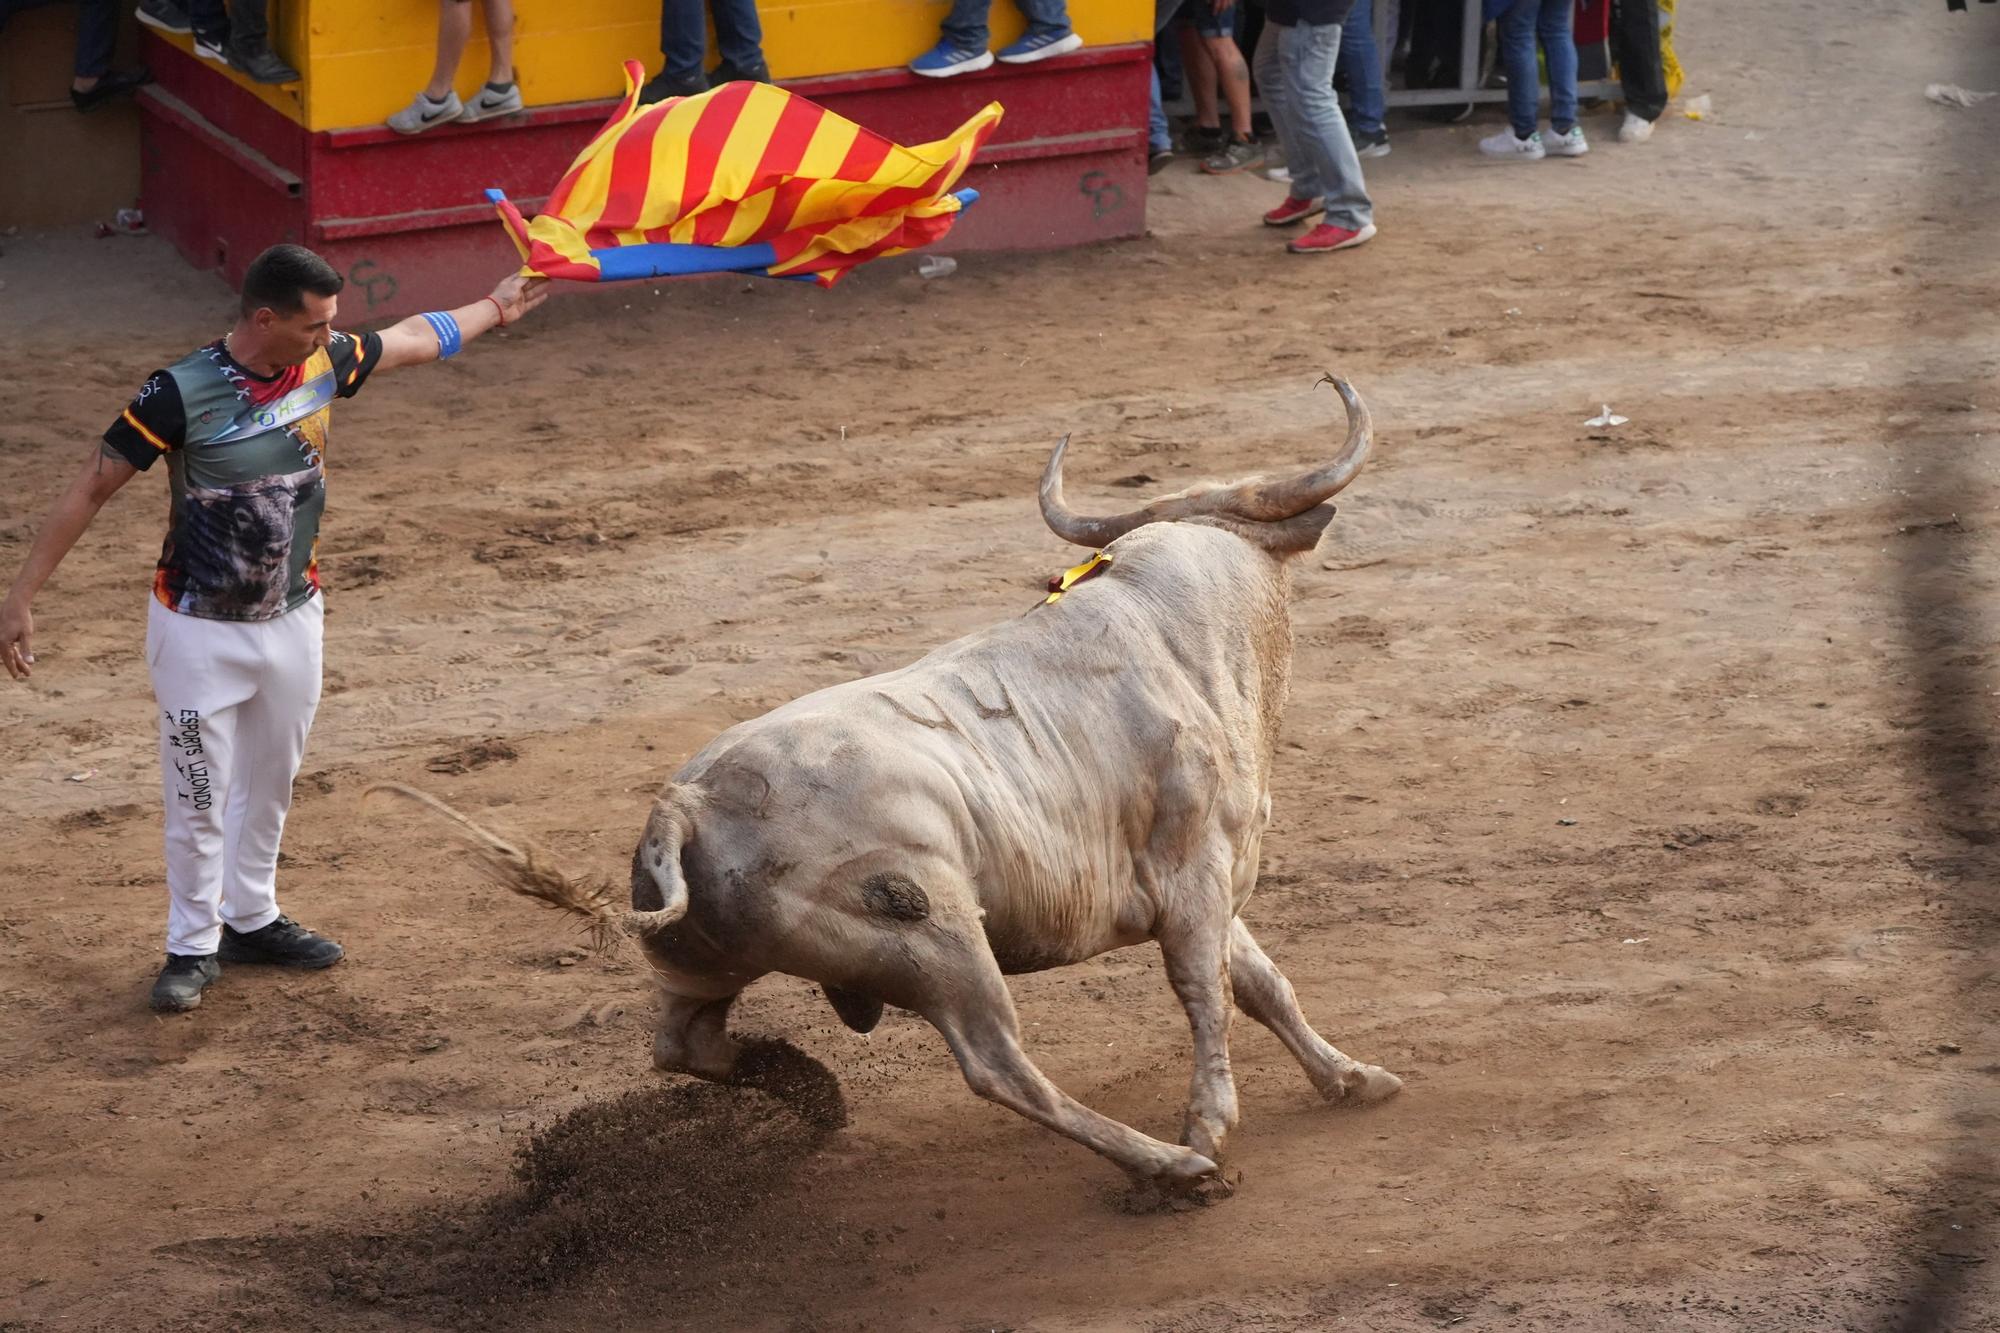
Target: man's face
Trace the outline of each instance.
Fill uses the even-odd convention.
[[[252,316],[274,362],[283,365],[301,365],[316,351],[327,345],[337,310],[337,298],[306,292],[301,295],[301,310],[287,315],[262,306]]]

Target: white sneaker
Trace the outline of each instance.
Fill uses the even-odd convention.
[[[490,86],[483,85],[477,94],[465,104],[457,119],[462,123],[470,123],[519,113],[525,108],[517,79],[503,92],[494,92]]]
[[[386,123],[391,129],[403,134],[415,134],[457,120],[466,109],[454,91],[448,92],[444,102],[434,102],[420,91],[413,100],[410,106],[389,116]]]
[[[1653,134],[1654,122],[1627,111],[1617,135],[1619,142],[1630,144],[1647,142]]]
[[[1552,130],[1548,135],[1542,136],[1545,155],[1578,158],[1588,153],[1590,147],[1580,126],[1574,126],[1568,133],[1557,133]]]
[[[1509,128],[1479,141],[1479,151],[1488,156],[1505,160],[1532,161],[1543,159],[1547,153],[1542,136],[1538,131],[1525,138],[1517,137]]]

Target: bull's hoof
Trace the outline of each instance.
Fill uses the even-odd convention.
[[[1359,1106],[1382,1102],[1396,1095],[1404,1084],[1399,1077],[1380,1067],[1356,1063],[1342,1070],[1336,1078],[1320,1085],[1322,1096],[1330,1102]]]
[[[1217,1164],[1199,1153],[1185,1150],[1153,1175],[1135,1177],[1119,1202],[1120,1211],[1140,1215],[1203,1206],[1227,1197],[1234,1192],[1234,1186],[1225,1180]]]

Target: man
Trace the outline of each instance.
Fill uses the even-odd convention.
[[[1266,24],[1258,40],[1254,60],[1256,81],[1276,128],[1290,176],[1289,198],[1263,216],[1266,226],[1285,227],[1324,214],[1322,222],[1286,246],[1295,254],[1323,254],[1363,245],[1377,233],[1359,159],[1332,87],[1343,27],[1352,0],[1268,0]]]
[[[412,317],[378,334],[347,335],[332,331],[343,279],[324,259],[297,245],[278,245],[258,255],[246,274],[237,321],[226,336],[150,376],[45,518],[0,612],[0,661],[16,680],[33,670],[31,600],[112,494],[165,455],[173,506],[149,605],[146,657],[158,705],[169,910],[166,962],[151,993],[154,1008],[171,1013],[195,1008],[225,961],[319,969],[339,961],[342,948],[280,914],[274,889],[279,843],[306,737],[320,696],[322,607],[315,553],[324,493],[323,456],[332,401],[354,395],[376,373],[452,356],[463,342],[519,318],[547,298],[547,280],[511,276],[473,306]]]

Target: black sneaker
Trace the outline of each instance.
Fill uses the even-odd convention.
[[[266,41],[251,43],[231,39],[224,49],[230,65],[257,82],[272,85],[299,82],[302,76],[275,53]]]
[[[1352,140],[1360,158],[1380,158],[1390,154],[1391,148],[1386,130],[1372,132],[1358,131],[1353,134]]]
[[[1148,174],[1153,175],[1158,173],[1174,161],[1176,156],[1170,149],[1150,150],[1148,164]]]
[[[303,927],[283,914],[266,926],[247,933],[239,932],[224,924],[218,957],[232,963],[260,963],[308,969],[330,967],[345,955],[340,945]]]
[[[712,89],[733,81],[746,81],[760,83],[772,83],[768,66],[760,60],[754,67],[740,68],[725,58],[707,75],[707,86]]]
[[[1204,160],[1202,167],[1203,173],[1215,175],[1233,174],[1254,165],[1260,165],[1265,157],[1264,150],[1253,140],[1238,140],[1232,139]]]
[[[166,964],[158,975],[151,992],[151,1007],[159,1012],[186,1012],[201,1005],[203,991],[220,976],[221,970],[216,955],[180,955],[168,953]]]
[[[159,30],[180,35],[186,35],[192,32],[191,18],[183,7],[172,0],[139,0],[135,15],[141,23]]]
[[[74,107],[80,112],[91,112],[113,99],[130,94],[140,87],[153,81],[149,70],[142,68],[135,71],[111,71],[100,77],[94,87],[87,91],[79,91],[72,87],[69,93]]]
[[[1189,152],[1193,155],[1205,157],[1223,148],[1228,141],[1228,134],[1218,125],[1214,127],[1193,126],[1189,129],[1186,136],[1186,145]]]
[[[692,96],[708,91],[708,83],[704,77],[697,75],[686,78],[670,78],[663,72],[642,86],[639,97],[639,104],[647,105],[672,98]]]

